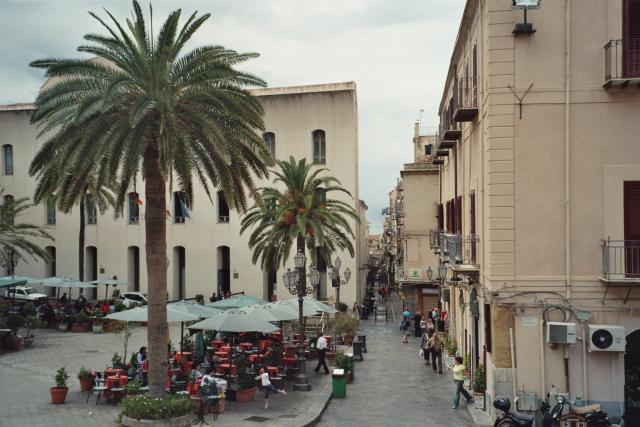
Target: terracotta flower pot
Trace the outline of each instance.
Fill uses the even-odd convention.
[[[76,323],[71,325],[71,332],[83,333],[89,331],[89,324],[87,323],[80,324]]]
[[[88,391],[92,389],[94,381],[91,379],[79,379],[81,391]]]
[[[239,390],[241,389],[236,390],[236,401],[239,402],[247,402],[252,400],[255,396],[257,392],[257,389],[258,388],[254,387],[249,389],[243,390]]]
[[[63,388],[51,387],[53,388],[50,388],[51,399],[53,404],[64,404],[68,390],[69,389],[65,387]]]
[[[103,331],[103,324],[101,323],[93,323],[92,325],[92,329],[94,333],[102,333]]]
[[[22,342],[22,338],[17,337],[13,336],[8,336],[10,337],[5,337],[3,341],[3,345],[4,349],[9,350],[18,350],[21,348]]]
[[[345,345],[349,345],[353,342],[354,336],[352,335],[343,335],[343,344]]]

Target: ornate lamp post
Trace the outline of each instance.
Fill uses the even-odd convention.
[[[334,262],[334,264],[331,268],[332,287],[336,288],[336,307],[340,301],[340,287],[347,284],[351,276],[351,272],[348,266],[344,272],[344,280],[341,279],[340,274],[341,261],[339,257],[337,257]]]
[[[306,372],[306,358],[304,346],[304,326],[303,309],[304,297],[308,294],[313,292],[320,282],[320,273],[312,264],[309,268],[309,274],[305,273],[306,256],[299,250],[294,257],[295,271],[288,269],[283,275],[283,279],[285,286],[292,295],[297,295],[298,299],[299,310],[298,329],[300,337],[297,351],[298,367],[298,371],[294,378],[294,389],[300,391],[310,391],[311,387]],[[306,277],[310,277],[310,286],[306,286]]]

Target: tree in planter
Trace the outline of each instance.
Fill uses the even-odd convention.
[[[346,303],[342,302],[338,302],[336,305],[336,309],[342,313],[345,313],[348,309],[348,307]]]
[[[258,55],[242,54],[217,46],[204,46],[185,53],[185,45],[210,16],[193,14],[180,27],[180,10],[171,13],[156,35],[152,34],[138,1],[133,1],[133,18],[121,25],[110,13],[111,25],[96,15],[92,15],[107,32],[106,36],[91,34],[84,36],[90,44],[79,47],[80,51],[93,55],[94,59],[44,59],[32,62],[32,66],[46,69],[46,76],[54,78],[40,92],[31,119],[48,138],[32,161],[30,173],[39,177],[53,161],[61,171],[74,170],[68,198],[81,193],[88,177],[94,173],[99,186],[117,183],[116,212],[122,211],[129,190],[140,173],[144,181],[145,226],[149,308],[148,343],[150,397],[157,398],[165,396],[164,383],[167,370],[167,348],[166,295],[167,285],[166,230],[167,182],[174,183],[187,195],[187,205],[193,200],[193,179],[200,181],[209,197],[212,190],[222,190],[230,206],[244,209],[247,203],[246,190],[254,188],[254,180],[266,176],[265,160],[270,161],[268,149],[257,132],[264,128],[262,106],[248,89],[266,84],[254,75],[238,71],[235,66]]]
[[[486,383],[485,379],[484,366],[480,363],[476,368],[474,376],[473,385],[473,391],[480,394],[484,393],[486,389]]]
[[[257,379],[256,381],[257,372],[247,358],[241,355],[235,358],[235,364],[237,368],[238,382],[238,390],[236,390],[236,400],[239,402],[245,402],[253,399],[257,391]]]
[[[59,368],[54,376],[55,386],[50,389],[51,399],[52,397],[52,403],[59,404],[64,403],[68,390],[68,386],[69,374],[64,366]]]
[[[348,345],[351,343],[359,325],[359,321],[354,317],[348,314],[343,314],[334,318],[331,324],[333,328],[336,335],[342,335],[344,344]]]
[[[86,391],[90,390],[93,386],[93,382],[96,375],[90,370],[85,368],[86,367],[81,366],[80,370],[77,376],[80,383],[81,391]]]

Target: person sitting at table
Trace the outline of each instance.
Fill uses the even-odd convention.
[[[64,311],[65,315],[70,316],[75,316],[76,314],[76,312],[73,305],[69,304],[67,304],[64,309]]]
[[[94,308],[92,304],[88,302],[84,305],[82,311],[89,316],[91,316],[93,313]]]
[[[48,302],[46,302],[40,306],[39,311],[41,320],[45,323],[47,327],[48,327],[53,324],[53,323],[55,319],[55,312],[52,305],[47,301]]]
[[[146,348],[145,346],[142,346],[139,351],[136,357],[136,361],[138,369],[142,369],[142,366],[145,360],[147,359]]]
[[[215,372],[215,371],[214,367],[210,368],[209,372],[202,376],[202,377],[200,382],[201,386],[207,386],[216,385],[216,377],[214,376]]]
[[[202,368],[202,364],[198,364],[192,369],[191,374],[192,377],[195,378],[196,382],[198,382],[202,379],[205,374],[205,373]]]
[[[84,307],[87,303],[87,301],[85,297],[81,294],[76,300],[74,304],[74,309],[76,312],[80,312]]]
[[[58,300],[58,306],[61,307],[65,307],[67,303],[67,295],[68,294],[64,293],[63,294]]]

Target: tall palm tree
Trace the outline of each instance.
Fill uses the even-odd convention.
[[[338,250],[347,250],[353,257],[354,249],[352,241],[354,234],[349,223],[349,218],[359,221],[356,212],[350,204],[330,197],[331,193],[344,193],[352,197],[336,178],[325,175],[327,168],[315,168],[304,159],[297,161],[292,157],[287,161],[276,161],[279,170],[270,171],[275,177],[272,187],[259,188],[254,195],[255,203],[246,213],[242,220],[241,233],[252,227],[248,245],[253,249],[253,263],[260,261],[261,267],[265,270],[277,268],[284,265],[289,258],[294,242],[296,251],[304,252],[308,248],[311,259],[316,263],[318,255],[329,265],[331,254]]]
[[[85,217],[88,205],[95,207],[101,214],[105,213],[109,206],[116,206],[112,191],[106,186],[98,185],[98,177],[94,174],[88,175],[84,186],[80,192],[71,190],[74,184],[74,176],[72,172],[61,172],[55,162],[51,162],[40,174],[34,197],[34,202],[39,203],[45,200],[53,203],[56,208],[64,213],[70,213],[73,207],[78,203],[80,212],[80,217],[78,241],[78,280],[84,281],[85,230],[86,224]]]
[[[43,228],[34,224],[26,223],[16,223],[16,218],[25,211],[34,206],[28,202],[28,198],[21,198],[16,200],[5,200],[4,204],[0,204],[0,263],[7,267],[8,274],[14,274],[13,268],[17,259],[24,258],[28,255],[34,259],[40,258],[45,261],[49,261],[49,256],[45,250],[37,244],[37,239],[53,240],[53,237]],[[0,189],[0,197],[4,191]]]
[[[107,31],[108,35],[88,34],[83,37],[91,44],[78,47],[79,51],[95,55],[95,59],[45,59],[32,62],[32,66],[46,69],[46,75],[53,78],[39,94],[31,120],[40,125],[41,135],[53,132],[32,162],[30,173],[39,175],[51,161],[59,161],[61,170],[74,170],[74,178],[67,191],[74,194],[81,193],[89,175],[96,171],[98,188],[113,180],[117,183],[116,210],[121,212],[127,190],[140,171],[144,180],[146,249],[149,303],[148,343],[150,396],[163,397],[167,363],[168,329],[166,319],[167,272],[166,235],[167,180],[170,188],[175,184],[193,201],[193,177],[201,183],[211,200],[211,188],[222,190],[230,206],[242,209],[246,207],[246,188],[252,189],[254,177],[261,178],[268,172],[263,159],[269,159],[267,148],[258,135],[263,126],[263,109],[258,100],[250,94],[249,88],[266,85],[262,80],[250,74],[236,70],[234,66],[258,55],[250,53],[244,54],[215,45],[198,47],[185,53],[185,45],[210,16],[193,14],[180,26],[180,9],[171,13],[155,36],[148,28],[138,2],[133,1],[133,18],[122,25],[107,11],[110,23],[90,13]]]

